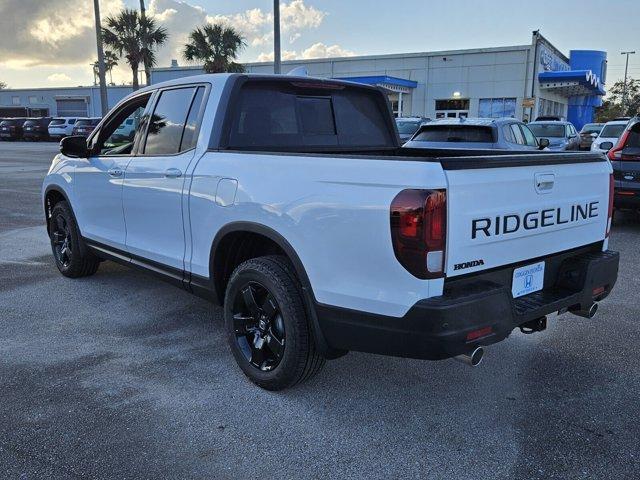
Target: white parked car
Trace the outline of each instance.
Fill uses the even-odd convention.
[[[88,137],[66,137],[43,183],[42,200],[55,263],[63,276],[74,278],[93,275],[105,259],[154,273],[180,287],[224,306],[225,332],[231,351],[242,371],[255,383],[270,390],[283,389],[312,377],[327,360],[346,354],[349,350],[433,360],[455,357],[471,365],[479,364],[484,347],[506,339],[515,328],[527,333],[545,330],[548,314],[560,311],[591,318],[616,283],[619,254],[608,249],[613,193],[612,165],[602,154],[584,153],[402,149],[384,92],[366,85],[314,78],[270,75],[216,74],[187,77],[146,87],[123,99]],[[128,118],[143,118],[129,141],[114,140],[118,126]]]
[[[53,118],[48,127],[49,136],[52,138],[57,139],[72,135],[73,129],[76,122],[78,118],[64,117]]]
[[[627,124],[628,124],[628,120],[614,120],[606,123],[591,145],[590,151],[601,152],[600,144],[606,142],[610,142],[615,145],[624,131]]]

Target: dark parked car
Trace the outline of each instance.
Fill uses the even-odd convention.
[[[22,139],[23,133],[23,124],[28,119],[24,118],[9,118],[0,122],[0,140],[17,140]]]
[[[31,118],[26,120],[23,125],[23,136],[24,140],[32,140],[36,141],[41,140],[49,140],[48,126],[51,120],[51,117],[42,117],[40,118]]]
[[[72,135],[77,135],[88,136],[95,128],[100,122],[101,118],[88,118],[84,119],[78,119],[74,125],[72,132]]]
[[[545,148],[549,143],[545,140],[540,142],[524,123],[514,118],[448,118],[423,124],[415,135],[403,146],[409,148],[458,149],[488,149],[511,150],[536,150]]]
[[[580,137],[580,142],[579,146],[580,150],[590,150],[593,142],[598,136],[604,127],[604,123],[589,123],[585,124],[579,133]]]
[[[570,122],[562,121],[536,121],[528,124],[531,130],[538,139],[545,138],[549,140],[549,150],[557,151],[578,150],[580,143],[580,138],[574,126]]]
[[[636,210],[640,209],[640,117],[636,117],[630,120],[624,131],[618,141],[614,146],[612,142],[603,142],[599,147],[605,150],[609,148],[607,155],[613,167],[614,175],[614,207],[621,209],[632,209]]]

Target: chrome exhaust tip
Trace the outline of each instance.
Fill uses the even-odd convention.
[[[472,367],[477,367],[482,361],[484,355],[484,351],[483,347],[477,347],[467,354],[463,354],[453,357],[453,358],[458,361]]]
[[[598,310],[598,304],[594,302],[588,309],[584,310],[571,310],[569,311],[575,315],[590,319],[594,317],[596,314]]]

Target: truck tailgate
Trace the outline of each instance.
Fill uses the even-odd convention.
[[[609,189],[611,166],[608,162],[585,157],[585,163],[520,162],[514,161],[511,167],[506,156],[500,166],[491,163],[489,168],[483,168],[481,164],[468,169],[463,166],[445,170],[448,182],[447,205],[447,242],[446,275],[450,277],[524,261],[604,240],[608,219]],[[452,158],[447,164],[456,165]]]

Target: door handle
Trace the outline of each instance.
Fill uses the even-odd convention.
[[[165,169],[165,174],[164,174],[166,178],[178,178],[182,176],[182,171],[176,168],[170,168],[166,170]]]
[[[108,170],[109,177],[110,176],[116,178],[122,177],[124,172],[123,170],[117,167],[115,167]]]

